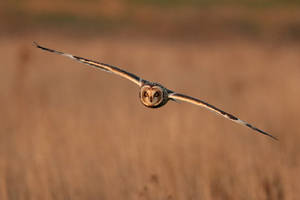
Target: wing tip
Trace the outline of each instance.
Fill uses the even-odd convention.
[[[280,140],[276,137],[270,134],[266,133],[264,134],[270,137],[276,141],[278,141]]]
[[[37,42],[34,41],[32,42],[34,46],[43,50],[46,51],[54,53],[61,55],[68,56],[66,57],[71,57],[70,54],[66,54],[62,52],[48,48],[42,46],[37,43]]]
[[[40,46],[37,42],[34,41],[32,42],[33,46],[34,46],[43,50],[48,50],[49,52],[50,49]]]
[[[32,42],[33,46],[34,46],[38,48],[40,48],[40,45],[36,42],[34,41]]]
[[[246,123],[246,126],[258,132],[270,137],[275,140],[278,141],[280,140],[276,137],[270,134],[259,129],[255,127],[250,124]]]
[[[272,135],[265,132],[262,133],[265,134],[265,135],[270,137],[276,141],[278,141],[280,140],[276,137]]]

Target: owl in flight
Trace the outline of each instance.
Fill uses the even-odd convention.
[[[83,63],[102,70],[108,72],[118,75],[129,80],[138,85],[140,89],[139,96],[141,103],[145,106],[149,108],[158,108],[166,104],[169,100],[176,101],[182,101],[206,108],[234,122],[239,124],[250,128],[253,130],[268,136],[276,140],[277,138],[257,128],[246,122],[241,120],[233,115],[222,110],[216,107],[201,100],[182,94],[170,90],[158,83],[145,80],[141,78],[136,75],[114,66],[95,61],[92,60],[58,51],[41,46],[34,42],[34,44],[37,48],[54,53],[60,55],[65,56],[76,61]]]

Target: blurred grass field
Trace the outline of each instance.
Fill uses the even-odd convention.
[[[281,26],[271,25],[273,17],[260,18],[264,12],[255,17],[251,16],[262,24],[269,24],[272,30],[261,30],[261,37],[253,36],[253,25],[247,32],[217,27],[220,17],[202,24],[206,27],[206,35],[197,29],[188,29],[199,20],[197,11],[187,20],[178,13],[178,25],[168,14],[159,12],[141,21],[142,27],[135,23],[127,30],[123,22],[104,32],[97,28],[85,32],[84,25],[77,27],[79,22],[66,22],[63,26],[44,22],[37,24],[25,18],[25,27],[17,27],[15,19],[19,19],[17,15],[10,16],[12,26],[2,20],[4,29],[0,35],[1,74],[0,123],[0,200],[37,199],[140,199],[144,200],[175,199],[246,199],[287,200],[300,198],[300,146],[300,134],[298,125],[300,109],[300,68],[298,30],[296,14],[297,6],[289,15],[285,7],[280,21]],[[60,56],[49,54],[33,47],[32,41],[36,41],[45,46],[121,67],[146,79],[159,82],[173,90],[197,97],[225,110],[278,137],[278,142],[222,118],[204,109],[184,103],[171,102],[159,109],[147,109],[138,100],[138,88],[130,82],[114,75],[93,69]],[[283,34],[286,30],[281,28],[291,23],[296,25],[291,37]],[[166,19],[159,29],[149,34],[146,30],[154,29],[160,18],[156,16]],[[186,21],[190,21],[186,31],[172,37],[173,31],[181,30]],[[28,6],[26,12],[34,11],[34,6]],[[268,11],[268,16],[275,16],[274,12]],[[212,12],[211,16],[218,16],[218,12]],[[50,2],[45,8],[51,10]],[[235,8],[233,13],[240,13]],[[250,19],[250,24],[257,24]],[[135,16],[136,21],[142,20]]]

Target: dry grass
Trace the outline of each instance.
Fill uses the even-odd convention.
[[[112,37],[87,39],[60,37],[49,35],[35,35],[24,38],[0,38],[1,67],[0,130],[0,200],[23,199],[139,199],[152,200],[167,199],[279,199],[299,199],[299,172],[300,168],[299,125],[300,73],[299,46],[283,44],[278,45],[243,41],[185,43],[176,41],[159,41],[152,39],[120,39]],[[207,111],[188,104],[171,102],[163,108],[155,110],[144,108],[138,100],[138,90],[134,84],[109,74],[89,68],[61,57],[43,52],[30,46],[33,39],[44,45],[119,66],[151,80],[156,80],[172,89],[199,97],[236,115],[279,137],[280,141],[276,142],[266,137],[217,116]]]

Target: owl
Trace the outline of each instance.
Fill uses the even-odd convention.
[[[126,71],[118,67],[112,65],[106,64],[66,53],[55,50],[41,46],[35,42],[33,43],[37,48],[53,53],[64,56],[79,62],[99,69],[104,71],[118,75],[134,83],[139,86],[139,99],[143,105],[149,108],[158,108],[167,104],[170,100],[175,102],[180,101],[187,102],[210,110],[234,122],[247,127],[255,131],[270,137],[276,140],[279,140],[272,135],[259,129],[227,112],[224,111],[206,102],[190,96],[183,94],[175,92],[165,87],[159,83],[150,81],[143,79],[136,75],[132,73]]]

